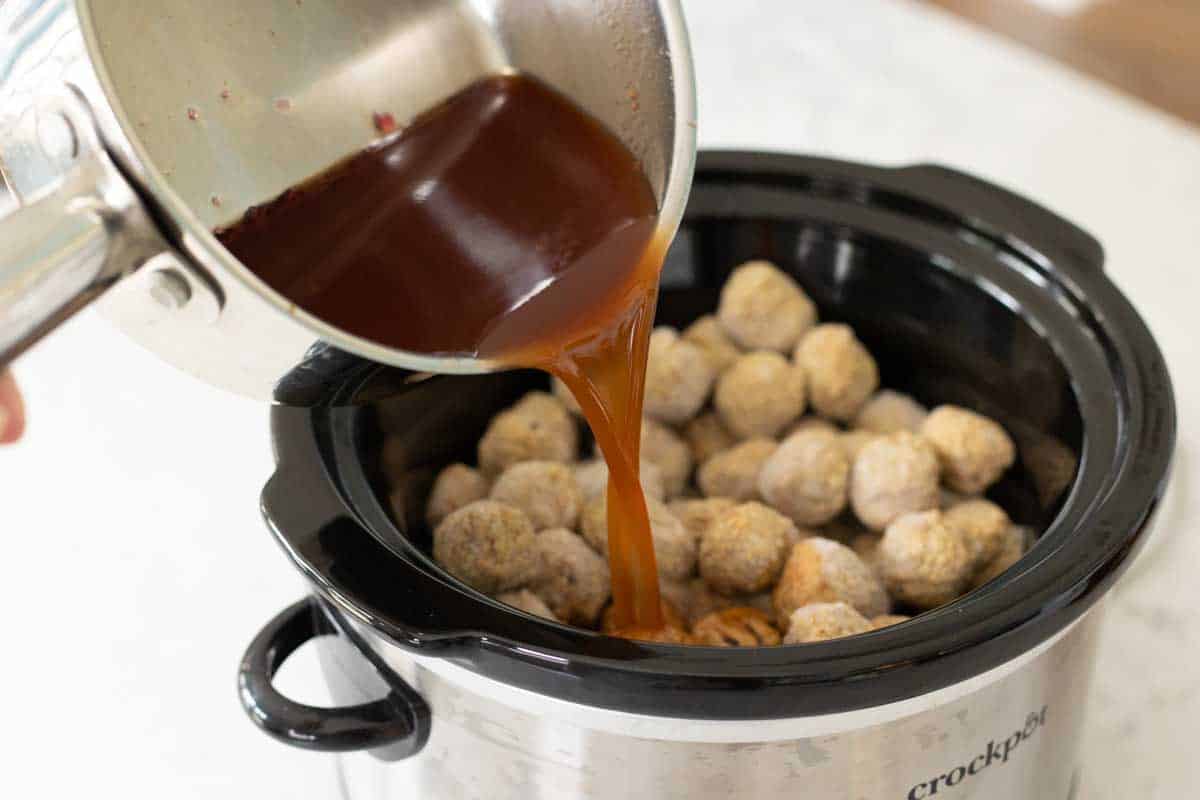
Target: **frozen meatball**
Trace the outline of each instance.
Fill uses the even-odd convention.
[[[674,497],[681,494],[691,475],[693,464],[690,448],[676,433],[669,428],[651,419],[643,420],[641,435],[641,458],[656,465],[661,472],[666,498]]]
[[[872,431],[857,429],[844,432],[840,434],[839,440],[848,458],[852,464],[865,446],[870,442],[880,437],[880,435]]]
[[[698,544],[695,537],[667,507],[659,501],[647,497],[646,501],[658,572],[661,578],[677,580],[690,577],[695,572]],[[581,521],[582,536],[592,548],[606,557],[608,552],[608,527],[606,498],[599,496],[585,505]]]
[[[949,489],[969,495],[981,493],[999,479],[1015,460],[1015,445],[1004,428],[989,418],[964,408],[950,405],[944,405],[932,410],[920,431],[933,447],[942,465],[943,478]]]
[[[718,320],[731,339],[743,348],[771,350],[782,353],[788,352],[816,322],[817,314],[815,305],[793,279],[774,265],[765,261],[751,261],[741,265],[732,272],[721,291],[717,315]]]
[[[971,559],[961,536],[945,523],[942,512],[935,510],[903,515],[889,525],[879,544],[876,563],[888,590],[896,600],[923,609],[929,609],[952,601],[963,592],[971,575]]]
[[[828,539],[812,537],[793,546],[773,594],[773,603],[777,619],[787,619],[795,609],[817,602],[845,602],[867,617],[877,616],[890,610],[890,599],[876,575],[850,548]]]
[[[879,544],[883,535],[873,532],[863,532],[853,538],[849,546],[869,568],[878,575],[879,573],[877,560]]]
[[[563,527],[543,531],[537,536],[536,545],[541,564],[540,569],[541,577],[530,585],[530,589],[543,600],[557,618],[570,623],[583,626],[594,625],[602,609],[609,599],[611,589],[609,568],[605,560],[600,556],[577,534]]]
[[[720,497],[688,499],[675,500],[669,503],[668,507],[675,516],[682,522],[684,526],[698,541],[717,516],[736,505],[732,499]]]
[[[864,633],[872,630],[871,623],[849,604],[838,602],[832,603],[814,603],[795,610],[789,618],[787,632],[783,640],[783,644],[796,644],[816,642]]]
[[[774,437],[800,416],[805,407],[805,383],[803,373],[776,352],[759,351],[742,355],[718,379],[714,397],[714,405],[725,427],[738,438]]]
[[[1027,551],[1029,546],[1033,539],[1032,531],[1022,526],[1011,525],[1005,532],[998,552],[994,557],[975,573],[970,582],[970,588],[974,589],[984,585],[1000,575],[1014,565]]]
[[[574,465],[574,476],[585,501],[604,494],[607,490],[608,480],[608,466],[602,458],[595,458]],[[665,495],[663,476],[658,466],[642,458],[639,470],[639,481],[646,496],[661,500]]]
[[[918,432],[928,414],[928,410],[911,396],[890,390],[884,389],[877,392],[866,402],[853,421],[853,427],[878,433],[887,434],[901,431]]]
[[[764,463],[758,475],[758,493],[770,505],[790,518],[798,525],[821,525],[833,519],[846,507],[850,469],[849,462],[836,434],[818,429],[800,431],[784,441]]]
[[[779,645],[781,638],[779,633],[772,623],[768,615],[757,609],[741,606],[713,612],[697,621],[693,627],[692,633],[695,644],[722,647],[753,647]]]
[[[559,400],[567,410],[574,414],[583,417],[583,412],[574,395],[566,384],[559,377],[552,377],[552,395]]]
[[[760,503],[748,502],[727,510],[717,517],[704,533],[700,543],[699,563],[701,575],[714,590],[727,595],[756,593],[768,588],[776,581],[783,567],[789,541],[797,535],[793,523],[786,517]]]
[[[905,431],[878,438],[864,446],[853,463],[850,486],[850,503],[855,514],[864,525],[876,530],[882,530],[892,521],[903,514],[937,508],[940,500],[938,459],[928,444],[918,437]]]
[[[818,430],[836,434],[841,432],[841,429],[835,424],[824,418],[813,415],[808,415],[799,419],[787,432],[786,436],[789,437],[800,432]]]
[[[532,615],[542,617],[554,621],[559,621],[547,605],[535,594],[527,589],[522,589],[497,595],[496,599]]]
[[[829,323],[817,326],[805,335],[796,349],[795,359],[806,375],[810,403],[815,412],[831,419],[848,422],[857,415],[873,392],[878,388],[879,374],[875,360],[846,324]]]
[[[999,506],[985,499],[977,498],[958,503],[944,512],[943,517],[945,523],[960,534],[970,557],[973,570],[978,570],[991,561],[999,552],[1003,545],[1005,535],[1012,525],[1007,514]]]
[[[911,617],[906,615],[886,614],[871,617],[870,622],[873,630],[876,630],[909,621]]]
[[[684,427],[683,434],[691,450],[694,463],[701,464],[712,456],[729,449],[739,441],[725,427],[716,412],[707,411],[690,420]]]
[[[478,470],[461,463],[454,463],[441,470],[435,479],[426,504],[426,520],[433,528],[452,512],[470,503],[487,497],[489,489],[487,480]]]
[[[536,535],[532,524],[522,511],[492,500],[480,500],[452,512],[435,529],[433,537],[433,552],[435,560],[450,573],[474,588],[487,594],[495,594],[525,586],[538,576],[539,564],[536,548]]]
[[[650,337],[645,386],[644,409],[646,415],[660,421],[673,424],[683,423],[695,415],[708,399],[716,374],[704,350],[691,342],[680,339],[676,330],[660,326],[654,330]]]
[[[703,350],[715,374],[719,375],[725,369],[740,355],[741,351],[728,335],[714,315],[703,315],[683,331],[682,338]]]
[[[478,445],[478,460],[481,471],[488,476],[496,476],[512,465],[523,461],[542,460],[568,463],[575,460],[578,450],[578,430],[575,421],[559,400],[544,392],[530,392],[518,403],[494,417]]]
[[[582,494],[575,480],[571,466],[562,463],[547,461],[527,461],[515,464],[503,472],[492,487],[490,494],[491,499],[510,505],[524,512],[537,530],[560,527],[572,528],[576,526],[583,501]]]
[[[758,497],[758,476],[762,466],[778,447],[777,443],[769,439],[758,438],[746,441],[730,449],[715,455],[702,464],[697,473],[697,482],[705,497],[725,497],[737,501],[751,500]]]

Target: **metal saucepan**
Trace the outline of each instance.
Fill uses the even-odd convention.
[[[127,332],[159,355],[207,381],[256,397],[272,397],[278,378],[334,347],[376,361],[420,370],[454,373],[485,372],[495,365],[476,359],[435,357],[392,349],[347,334],[296,308],[243,267],[212,237],[211,230],[374,140],[373,113],[388,112],[401,124],[481,76],[517,69],[532,74],[562,91],[615,132],[640,160],[659,200],[662,227],[673,234],[690,184],[695,143],[694,87],[687,35],[677,0],[215,0],[161,0],[150,7],[138,0],[11,0],[0,5],[0,171],[15,203],[0,220],[0,368],[49,330],[120,281],[105,298],[105,311]]]

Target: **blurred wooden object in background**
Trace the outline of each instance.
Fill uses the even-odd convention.
[[[1191,122],[1200,124],[1200,0],[926,0],[1037,50]]]

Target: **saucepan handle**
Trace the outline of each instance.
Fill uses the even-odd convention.
[[[363,704],[333,708],[314,707],[288,699],[273,686],[273,678],[280,666],[302,644],[316,637],[338,633],[314,599],[308,598],[294,604],[269,622],[247,648],[239,669],[239,694],[243,707],[256,725],[273,738],[296,747],[327,752],[344,752],[389,747],[390,760],[413,754],[420,750],[428,736],[430,720],[428,707],[419,695],[394,674],[384,675],[392,689],[384,698]]]
[[[101,144],[90,108],[73,88],[66,86],[40,102],[27,140],[21,142],[5,141],[3,168],[8,177],[10,212],[0,217],[0,370],[45,334],[101,294],[121,277],[168,248],[138,197]],[[33,163],[43,172],[56,167],[57,174],[41,175],[36,186],[22,186],[15,176]]]

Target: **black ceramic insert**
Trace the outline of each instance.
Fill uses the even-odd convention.
[[[720,649],[635,643],[541,620],[485,598],[443,572],[429,557],[429,533],[421,520],[425,494],[437,469],[452,460],[472,460],[475,444],[491,415],[546,379],[533,372],[423,378],[321,349],[281,387],[271,422],[279,467],[262,494],[265,517],[290,558],[333,609],[351,610],[398,646],[447,657],[498,680],[581,703],[645,713],[726,719],[776,718],[848,710],[909,698],[977,675],[1036,646],[1075,620],[1103,594],[1140,546],[1166,479],[1175,437],[1174,401],[1163,358],[1142,321],[1102,272],[1102,250],[1089,235],[1032,203],[971,177],[935,167],[888,169],[786,155],[711,151],[701,154],[687,215],[664,272],[659,319],[678,326],[714,308],[718,290],[731,268],[750,258],[768,258],[794,275],[819,304],[823,319],[849,321],[881,362],[884,385],[912,392],[927,404],[958,402],[999,418],[1017,438],[1022,459],[994,493],[1018,518],[1045,531],[1029,554],[1003,577],[910,623],[832,642],[772,648]],[[379,467],[385,432],[392,471],[399,475],[398,516],[392,515]],[[1058,478],[1068,485],[1060,495],[1046,489]]]

